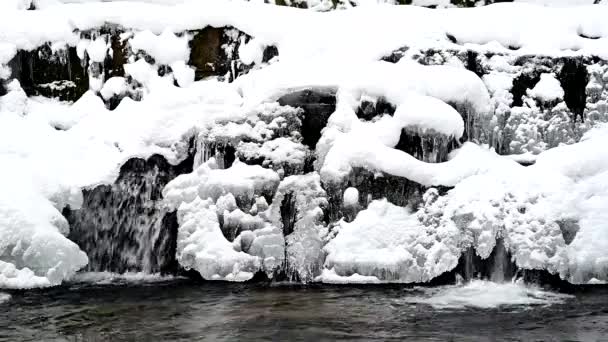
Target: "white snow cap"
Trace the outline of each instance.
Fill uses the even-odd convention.
[[[345,207],[354,207],[358,205],[359,201],[359,192],[356,188],[352,187],[348,187],[344,192],[343,197],[343,202]]]
[[[540,81],[530,90],[528,90],[528,95],[534,98],[542,101],[547,102],[558,100],[562,100],[564,96],[564,91],[559,81],[555,78],[553,74],[548,73],[544,73],[540,75]]]

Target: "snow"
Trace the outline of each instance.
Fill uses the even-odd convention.
[[[368,277],[375,277],[382,281],[395,282],[425,282],[455,267],[458,261],[459,254],[456,247],[452,245],[454,240],[458,236],[458,231],[448,229],[437,231],[426,229],[421,229],[417,217],[407,208],[398,207],[384,200],[377,200],[370,203],[367,209],[360,212],[352,223],[341,221],[338,234],[324,248],[327,254],[324,267],[338,275],[347,277],[356,274]]]
[[[325,159],[321,172],[323,179],[328,182],[338,182],[349,174],[355,166],[383,172],[408,179],[427,186],[438,185],[452,186],[470,176],[484,172],[492,167],[489,163],[503,164],[508,162],[499,158],[494,152],[470,143],[465,143],[460,149],[453,152],[449,161],[442,163],[426,163],[418,160],[405,152],[388,147],[374,140],[362,140],[357,134],[336,139]]]
[[[1,2],[0,5],[0,10],[25,10],[29,8],[32,1],[33,0],[6,0]]]
[[[107,43],[103,37],[99,37],[93,41],[86,47],[86,51],[91,61],[96,62],[103,63],[107,55],[109,47]]]
[[[110,77],[104,84],[100,92],[102,97],[107,100],[115,96],[119,96],[125,93],[127,86],[126,81],[124,77]]]
[[[380,61],[352,61],[312,60],[305,63],[297,59],[293,62],[283,60],[239,78],[236,82],[244,96],[254,104],[264,100],[277,99],[286,93],[301,89],[315,88],[326,89],[339,89],[355,96],[361,92],[373,96],[382,96],[392,103],[398,105],[403,104],[407,106],[409,101],[415,101],[410,108],[417,108],[416,104],[431,104],[442,113],[447,111],[445,104],[431,103],[432,99],[417,97],[425,95],[435,97],[446,102],[463,103],[470,103],[477,112],[484,113],[489,109],[489,96],[486,88],[479,78],[471,72],[460,68],[445,66],[424,66],[411,62],[392,63]],[[451,126],[446,134],[454,133],[457,129]],[[353,107],[356,103],[347,103]]]
[[[188,136],[194,127],[204,127],[220,118],[235,118],[233,109],[240,104],[240,97],[231,86],[213,81],[192,85],[177,92],[173,84],[153,76],[148,81],[151,96],[138,103],[126,99],[113,111],[108,111],[99,97],[91,93],[86,94],[73,104],[62,103],[40,98],[27,98],[16,80],[8,84],[8,95],[0,97],[0,164],[11,166],[3,169],[0,182],[3,190],[0,196],[0,260],[6,263],[0,283],[0,287],[19,287],[23,288],[56,285],[87,264],[87,257],[74,243],[67,239],[68,225],[60,212],[66,204],[78,209],[82,200],[81,189],[113,181],[117,175],[119,167],[129,158],[136,156],[146,157],[158,152],[174,163],[184,158],[187,145],[184,136]],[[203,117],[197,115],[201,109],[207,114]],[[220,109],[212,102],[224,104]],[[154,94],[170,95],[165,98]]]
[[[91,77],[91,90],[73,103],[27,96],[16,79],[3,83],[9,92],[0,98],[0,162],[3,166],[0,185],[0,287],[25,288],[58,285],[88,263],[86,255],[66,237],[69,227],[60,212],[67,205],[77,209],[82,203],[82,190],[114,181],[122,164],[131,157],[148,157],[158,152],[174,164],[186,159],[190,140],[235,143],[243,160],[264,158],[264,165],[248,165],[237,159],[229,169],[200,150],[193,172],[174,179],[163,191],[167,204],[179,212],[178,262],[211,280],[245,281],[261,270],[270,275],[285,262],[303,279],[333,282],[423,282],[455,267],[463,248],[474,247],[479,255],[487,257],[501,236],[519,267],[549,270],[572,282],[608,281],[608,240],[606,232],[608,192],[607,126],[588,131],[580,143],[552,148],[537,144],[531,122],[538,119],[532,98],[543,102],[561,101],[565,92],[553,73],[545,73],[524,99],[526,106],[511,110],[514,67],[509,58],[534,54],[553,56],[592,55],[608,59],[608,6],[554,8],[525,4],[501,4],[470,9],[436,9],[366,5],[349,10],[324,13],[244,2],[206,1],[170,3],[162,0],[152,2],[94,2],[62,5],[48,1],[35,11],[24,11],[29,1],[3,1],[0,13],[0,78],[10,78],[8,63],[19,49],[31,50],[47,42],[54,47],[75,46],[79,57],[102,64],[109,55],[108,37],[81,38],[82,31],[116,23],[129,32],[128,46],[153,58],[155,64],[133,55],[125,66],[125,77]],[[422,208],[400,208],[384,200],[375,200],[351,222],[339,221],[334,232],[322,219],[328,202],[324,187],[340,184],[358,167],[407,179],[425,186],[455,187],[440,197],[436,189],[428,190]],[[519,156],[499,157],[491,148],[469,141],[457,147],[445,162],[427,163],[395,148],[402,133],[417,134],[446,144],[463,137],[466,122],[449,103],[461,107],[482,123],[499,119],[525,121],[514,131]],[[190,31],[208,26],[232,26],[253,37],[237,51],[243,63],[257,65],[231,83],[210,79],[194,82],[194,71],[188,64]],[[314,151],[303,145],[299,136],[279,136],[277,132],[291,128],[285,118],[300,115],[299,109],[282,107],[273,102],[283,95],[304,89],[329,90],[336,95],[336,107]],[[413,55],[428,48],[495,53],[491,71],[481,79],[458,62],[429,66],[412,62]],[[355,114],[363,98],[381,98],[395,106],[395,113],[364,121]],[[141,102],[127,97],[111,112],[101,100],[127,94],[127,82],[141,84]],[[288,197],[299,207],[292,227],[283,226],[280,205]],[[565,243],[559,225],[570,219],[580,227],[571,244]],[[276,45],[280,55],[269,65],[258,68],[266,46]],[[315,172],[288,176],[289,168],[303,170],[305,159],[316,153]],[[379,59],[405,45],[407,57],[394,64]],[[360,196],[354,187],[342,193],[345,206],[357,206]],[[603,83],[593,79],[587,90],[601,93]],[[169,66],[172,72],[159,77],[160,66]],[[515,161],[536,161],[526,169]],[[551,109],[566,108],[562,101]]]
[[[533,269],[546,269],[552,273],[557,273],[570,282],[581,283],[593,277],[602,280],[607,279],[606,249],[608,245],[606,237],[605,213],[608,206],[606,184],[607,168],[603,146],[606,142],[606,134],[608,127],[604,125],[590,131],[579,144],[561,146],[541,153],[532,167],[505,164],[486,173],[470,177],[461,182],[445,196],[423,207],[419,212],[422,222],[430,222],[439,229],[451,229],[456,226],[462,231],[460,245],[472,244],[480,256],[487,257],[495,244],[496,238],[502,236],[518,267]],[[580,227],[574,239],[570,244],[566,244],[560,230],[565,221],[575,221]]]
[[[189,56],[188,36],[178,37],[171,31],[169,29],[165,29],[160,35],[156,35],[150,31],[146,30],[136,33],[133,38],[129,41],[133,50],[140,50],[144,51],[153,58],[158,64],[169,65],[178,61],[187,61]]]
[[[547,102],[558,100],[562,100],[564,96],[564,91],[561,86],[559,81],[555,77],[554,75],[546,73],[540,74],[540,81],[532,89],[528,91],[528,95],[534,98],[538,99],[542,101]]]
[[[251,278],[262,266],[272,271],[278,258],[284,255],[282,249],[278,255],[273,246],[278,245],[275,239],[279,237],[283,245],[282,237],[270,227],[257,231],[252,243],[250,254],[238,250],[223,236],[218,219],[221,214],[226,221],[224,225],[230,227],[228,213],[240,210],[236,207],[235,197],[241,202],[253,201],[256,196],[273,191],[278,185],[280,179],[274,171],[257,166],[252,166],[236,161],[229,169],[214,169],[216,161],[212,158],[201,165],[192,173],[179,176],[168,184],[163,191],[165,201],[178,210],[178,220],[180,224],[178,231],[177,260],[186,269],[193,268],[199,272],[204,279],[215,280],[243,281]],[[248,220],[247,215],[241,214],[239,218]]]
[[[299,167],[303,165],[307,154],[307,148],[300,143],[295,142],[288,138],[282,137],[267,141],[261,144],[249,142],[250,143],[239,143],[238,148],[244,158],[250,159],[263,158],[265,166],[272,165],[280,165],[284,164]]]
[[[315,278],[315,281],[330,284],[371,284],[380,283],[380,281],[377,277],[371,276],[362,276],[356,273],[349,276],[341,276],[336,273],[334,269],[324,269],[321,274]]]
[[[258,258],[245,253],[235,251],[231,243],[226,240],[220,229],[216,212],[210,200],[202,200],[198,197],[191,202],[181,204],[178,211],[178,221],[180,225],[178,232],[177,253],[178,262],[186,269],[195,269],[204,279],[213,280],[245,281],[253,277],[254,272],[258,270],[260,262]]]
[[[172,70],[175,78],[177,82],[180,87],[187,87],[194,82],[195,75],[195,71],[191,67],[187,66],[185,62],[180,60],[178,60],[170,64]]]
[[[364,6],[348,10],[322,13],[248,2],[192,1],[172,6],[134,2],[122,2],[71,4],[50,7],[37,11],[2,11],[0,23],[3,40],[16,43],[19,48],[34,47],[45,41],[60,41],[75,43],[74,29],[85,30],[107,22],[143,31],[148,30],[159,35],[169,27],[174,33],[211,25],[230,25],[242,30],[268,44],[275,42],[284,58],[306,60],[324,51],[330,61],[336,53],[343,53],[359,60],[371,60],[402,46],[423,45],[456,46],[446,38],[446,32],[455,37],[459,45],[506,51],[509,46],[519,47],[518,54],[558,54],[576,51],[580,54],[594,54],[605,57],[608,50],[601,41],[581,38],[579,32],[589,37],[604,37],[608,31],[608,25],[602,21],[606,10],[604,6],[579,6],[571,8],[548,8],[526,4],[500,4],[468,9],[445,9],[435,10],[411,6]],[[510,18],[519,17],[519,25],[512,25]],[[345,36],[360,37],[360,39],[338,39]],[[543,25],[537,25],[540,17],[544,18]],[[359,25],[367,21],[370,25]],[[362,38],[367,44],[360,44]]]
[[[290,233],[286,237],[286,253],[287,271],[289,275],[296,275],[301,281],[308,282],[313,280],[316,275],[320,273],[322,267],[324,255],[323,250],[323,240],[326,236],[327,230],[323,221],[324,210],[328,205],[327,195],[321,184],[320,176],[315,171],[304,175],[295,175],[287,177],[279,184],[271,205],[266,214],[270,219],[273,225],[281,228],[281,234]],[[295,221],[291,227],[286,227],[283,219],[284,205],[287,200],[291,200],[294,205],[295,213],[289,211],[287,215],[294,215]],[[294,230],[289,233],[288,228]]]
[[[358,205],[359,201],[359,193],[357,189],[353,187],[349,187],[344,191],[343,198],[343,202],[345,207],[355,207]]]
[[[274,171],[263,168],[258,165],[249,165],[242,163],[236,160],[230,168],[226,169],[214,169],[210,167],[210,163],[203,164],[191,174],[183,175],[177,178],[167,185],[164,191],[164,197],[168,203],[172,203],[176,208],[180,202],[188,202],[192,200],[197,196],[203,199],[210,198],[215,201],[224,195],[230,193],[236,198],[249,199],[253,199],[255,195],[274,190],[279,182],[279,177]]]
[[[146,85],[154,78],[156,74],[156,70],[153,66],[148,63],[143,59],[140,59],[133,63],[129,63],[124,65],[125,73],[130,76],[137,81],[145,85]]]

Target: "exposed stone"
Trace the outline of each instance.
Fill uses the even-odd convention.
[[[558,77],[564,91],[564,100],[574,115],[574,120],[576,123],[576,118],[580,116],[582,121],[585,121],[584,112],[587,100],[586,90],[587,83],[589,82],[589,77],[586,66],[585,66],[580,58],[565,58]]]
[[[244,33],[229,27],[223,27],[217,28],[208,26],[203,29],[190,32],[193,36],[190,42],[190,56],[188,64],[195,68],[195,81],[212,76],[226,77],[230,81],[234,80],[238,75],[246,72],[247,68],[239,60],[237,54],[238,49],[242,41],[247,41],[251,38]]]
[[[55,97],[65,101],[75,101],[89,89],[89,81],[87,71],[78,57],[75,47],[68,47],[53,53],[50,44],[45,44],[32,51],[19,50],[12,60],[8,64],[12,71],[11,78],[17,79],[28,96],[39,95],[50,97]]]
[[[335,111],[336,103],[335,91],[318,89],[319,90],[303,90],[285,95],[278,99],[278,103],[283,106],[287,105],[303,109],[302,125],[301,132],[304,144],[314,150],[319,139],[320,139],[322,129],[326,126],[330,115]]]

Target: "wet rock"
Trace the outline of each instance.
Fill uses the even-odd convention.
[[[280,208],[281,219],[283,224],[283,233],[285,237],[293,233],[297,217],[297,212],[296,203],[293,192],[288,192],[290,193],[285,194],[282,202]]]
[[[336,100],[335,91],[318,89],[319,90],[303,90],[285,95],[278,99],[278,103],[283,106],[289,106],[303,109],[301,132],[304,144],[314,150],[318,141],[321,136],[321,130],[326,126],[330,115],[335,111],[336,105]]]
[[[511,92],[513,99],[512,106],[523,106],[523,96],[526,95],[528,89],[532,89],[540,80],[540,71],[535,71],[531,73],[520,74],[513,81],[513,86]]]
[[[564,100],[574,115],[574,122],[580,115],[581,121],[584,121],[584,112],[586,105],[587,96],[586,95],[586,87],[589,80],[589,76],[586,67],[580,58],[565,58],[560,72],[558,78],[564,91]]]
[[[579,221],[575,219],[564,219],[556,221],[562,233],[564,240],[566,244],[570,244],[574,239],[576,235],[580,229]]]
[[[457,147],[457,143],[455,139],[438,133],[428,132],[422,133],[418,131],[404,128],[401,133],[400,139],[395,148],[411,155],[417,159],[425,162],[436,163],[448,161],[448,154]]]

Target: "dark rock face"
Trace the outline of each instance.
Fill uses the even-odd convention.
[[[293,233],[297,217],[297,209],[293,191],[291,193],[286,194],[280,206],[281,219],[283,224],[283,233],[285,237]]]
[[[203,29],[189,32],[194,36],[190,42],[190,56],[188,64],[195,68],[195,80],[199,80],[211,76],[227,76],[229,81],[234,80],[237,76],[246,72],[247,68],[238,59],[237,52],[242,40],[247,41],[251,38],[244,33],[229,27],[223,27],[217,28],[208,26]]]
[[[199,80],[205,77],[216,75],[221,75],[226,74],[229,70],[229,62],[226,57],[221,48],[222,40],[225,40],[223,28],[214,28],[209,26],[197,32],[193,32],[194,36],[190,43],[190,56],[189,65],[195,66],[195,80]]]
[[[77,55],[76,47],[69,47],[64,50],[54,53],[48,43],[32,51],[26,51],[22,50],[18,51],[15,57],[8,64],[12,71],[11,78],[17,79],[28,96],[36,95],[40,95],[48,97],[57,97],[62,100],[67,101],[75,101],[89,89],[89,81],[86,66],[83,65]]]
[[[264,63],[268,63],[269,62],[274,58],[278,56],[279,54],[278,48],[275,46],[269,46],[264,49],[262,62]]]
[[[525,74],[521,74],[513,80],[513,86],[511,92],[513,96],[512,106],[523,106],[523,97],[528,89],[532,89],[540,80],[540,72],[535,72],[533,73]]]
[[[360,206],[356,209],[363,210],[373,200],[385,198],[394,205],[401,206],[410,206],[415,209],[422,200],[426,187],[402,177],[398,177],[386,174],[378,175],[372,172],[362,168],[354,168],[344,184],[324,184],[328,197],[329,206],[327,212],[328,218],[328,222],[337,222],[340,218],[345,217],[351,221],[355,218],[358,211],[353,211],[352,208],[343,208],[343,190],[350,187],[355,187],[359,192],[359,196]]]
[[[478,57],[478,53],[474,51],[469,50],[466,54],[466,68],[470,71],[474,72],[477,76],[481,77],[485,73],[481,65],[479,65],[477,57]]]
[[[457,147],[457,143],[455,139],[441,134],[432,134],[434,133],[422,134],[419,132],[406,129],[403,129],[398,144],[394,147],[411,155],[417,159],[425,162],[436,163],[444,162],[448,160],[448,154]]]
[[[304,90],[288,94],[278,99],[278,103],[283,106],[287,105],[304,109],[302,120],[301,132],[304,144],[314,150],[319,139],[320,139],[322,129],[326,126],[330,115],[335,111],[336,103],[335,91],[329,90]]]
[[[385,99],[381,97],[376,100],[376,102],[362,101],[356,113],[358,118],[364,120],[369,121],[376,117],[380,115],[389,115],[393,116],[396,110],[396,107]]]
[[[121,30],[114,29],[109,32],[109,40],[112,51],[112,56],[107,55],[104,64],[104,76],[106,80],[112,77],[124,77],[125,75],[124,65],[128,63],[128,59],[130,52],[127,46],[127,41],[120,38]]]
[[[566,244],[570,244],[574,239],[576,235],[580,229],[580,226],[578,220],[572,219],[564,219],[562,220],[556,221],[562,233],[562,235]]]
[[[586,66],[582,62],[580,59],[572,58],[565,58],[560,72],[558,78],[564,91],[564,100],[574,115],[574,122],[579,115],[581,117],[581,121],[584,121],[584,112],[586,105],[586,86],[589,81],[589,77]]]
[[[170,165],[161,155],[155,155],[146,160],[138,158],[129,159],[121,168],[119,178],[111,185],[103,185],[84,191],[84,202],[81,209],[73,210],[66,208],[63,212],[70,224],[70,233],[68,237],[89,255],[88,271],[107,271],[118,272],[135,271],[173,273],[177,272],[178,266],[175,257],[178,224],[176,213],[168,211],[162,204],[162,189],[171,180],[180,174],[192,171],[192,158],[188,159],[176,166]]]

